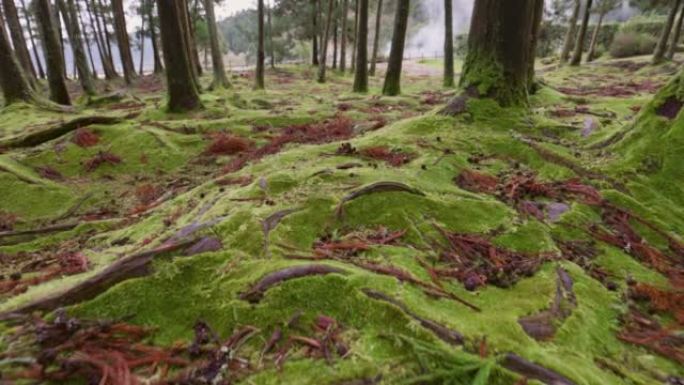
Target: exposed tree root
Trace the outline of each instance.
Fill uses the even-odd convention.
[[[548,340],[554,337],[555,333],[561,322],[571,315],[572,309],[577,306],[577,301],[573,289],[573,280],[563,268],[557,268],[557,277],[556,292],[550,308],[537,314],[521,317],[518,321],[525,332],[531,337],[537,340]]]
[[[282,220],[287,216],[291,214],[300,210],[301,209],[284,209],[276,212],[268,217],[262,221],[262,228],[264,236],[264,255],[268,255],[269,241],[269,236],[271,231],[275,229]]]
[[[524,377],[537,380],[548,385],[575,385],[573,382],[564,376],[554,371],[529,361],[513,353],[507,353],[501,363],[503,367]]]
[[[14,231],[10,231],[0,232],[0,239],[31,235],[37,235],[53,233],[58,232],[68,231],[73,229],[78,226],[79,223],[70,223],[66,224],[53,225],[35,229],[24,230]]]
[[[257,282],[247,291],[240,294],[239,298],[248,301],[252,303],[256,303],[260,301],[267,290],[280,283],[290,280],[309,276],[333,274],[345,274],[348,272],[339,268],[321,264],[312,264],[290,267],[267,274]]]
[[[0,148],[19,148],[36,146],[49,141],[60,137],[79,128],[96,124],[103,124],[110,125],[122,122],[124,118],[109,116],[96,116],[81,117],[46,128],[41,130],[17,137],[15,137],[0,141]]]
[[[362,196],[376,193],[389,192],[405,192],[416,195],[425,196],[425,194],[419,190],[398,182],[378,182],[363,187],[345,196],[339,204],[336,210],[338,217],[342,217],[344,205],[349,202]]]

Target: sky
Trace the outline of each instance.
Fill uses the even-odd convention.
[[[216,12],[219,19],[229,16],[234,13],[241,10],[249,8],[256,8],[256,0],[223,0],[223,4],[216,6]]]

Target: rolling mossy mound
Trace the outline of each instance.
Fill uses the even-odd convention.
[[[683,114],[670,112],[683,100],[681,73],[652,98],[652,93],[672,75],[666,66],[652,73],[608,61],[577,69],[541,69],[548,85],[532,98],[530,110],[503,109],[490,100],[470,100],[467,114],[449,118],[435,113],[454,93],[436,90],[441,79],[408,76],[402,97],[346,95],[351,79],[335,73],[327,85],[314,84],[310,68],[291,67],[269,73],[267,92],[251,91],[249,76],[234,77],[235,88],[202,94],[205,110],[183,116],[160,111],[161,93],[142,89],[130,102],[84,107],[77,116],[102,115],[121,117],[120,122],[90,125],[33,147],[9,149],[0,154],[0,229],[3,282],[0,309],[5,315],[88,282],[118,262],[145,251],[190,240],[193,246],[155,255],[144,274],[133,274],[78,301],[64,301],[69,317],[119,320],[153,329],[146,342],[159,348],[192,342],[200,319],[224,340],[247,325],[258,329],[238,352],[249,364],[248,369],[228,369],[223,375],[240,384],[518,384],[527,375],[532,383],[555,383],[547,377],[527,373],[514,363],[517,356],[573,384],[655,384],[682,376],[682,344],[674,339],[674,356],[653,345],[631,343],[626,318],[642,310],[666,329],[682,330],[675,308],[650,308],[649,302],[631,294],[643,284],[666,293],[680,293],[684,223]],[[275,352],[297,336],[315,337],[311,324],[333,318],[347,351],[320,355],[314,346],[291,344],[280,362],[263,348],[278,329],[283,333]],[[2,111],[1,137],[14,138],[71,118],[15,105]],[[88,268],[29,283],[64,254],[85,258]],[[2,330],[0,345],[11,351],[18,326],[10,322]],[[309,273],[264,283],[273,272],[305,271]],[[521,318],[547,330],[544,339],[522,327]],[[624,92],[609,97],[602,91],[618,87]],[[45,228],[36,235],[21,231]],[[7,362],[16,371],[23,364]],[[623,84],[626,76],[636,85]]]

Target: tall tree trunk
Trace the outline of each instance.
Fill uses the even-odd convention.
[[[527,105],[528,101],[529,73],[529,61],[534,59],[530,47],[534,21],[534,8],[537,0],[504,1],[498,0],[475,0],[468,39],[468,51],[459,84],[465,91],[467,96],[491,97],[502,106]],[[464,111],[463,95],[453,99],[441,113],[454,115]]]
[[[128,33],[127,30],[123,5],[123,0],[111,0],[112,10],[114,18],[114,28],[121,62],[124,74],[124,78],[127,84],[131,84],[136,75],[135,68],[132,57]]]
[[[264,44],[264,0],[258,0],[257,6],[258,20],[258,38],[257,61],[256,65],[255,88],[260,90],[264,89],[265,85],[264,76],[264,63],[265,59]]]
[[[317,0],[311,0],[312,30],[312,65],[316,66],[319,65],[318,40],[317,36],[318,32],[317,20],[318,18],[317,13],[318,15],[317,8]]]
[[[569,65],[576,66],[580,65],[582,58],[582,53],[584,49],[584,44],[592,7],[593,0],[586,0],[585,8],[581,26],[575,44],[573,55]]]
[[[677,49],[680,38],[683,25],[684,13],[684,5],[682,8],[677,19],[672,36],[671,42],[665,57],[669,60],[673,59]]]
[[[339,11],[339,4],[338,0],[335,0],[335,9],[333,23],[333,56],[332,69],[337,69],[338,61],[338,40],[339,36],[338,31],[339,27],[337,14]]]
[[[272,18],[272,6],[270,0],[267,10],[268,31],[269,43],[269,47],[270,65],[272,69],[275,68],[275,51],[273,35]]]
[[[454,65],[453,20],[453,13],[452,0],[444,0],[445,18],[445,30],[444,53],[444,65],[443,86],[447,88],[451,88],[455,86],[454,75]]]
[[[358,4],[357,8],[358,12],[358,17],[356,43],[356,56],[355,75],[353,89],[354,92],[364,93],[368,91],[368,51],[367,53],[368,26],[369,0],[357,0]]]
[[[3,95],[6,105],[21,101],[31,102],[33,98],[33,94],[29,83],[22,70],[18,60],[15,55],[8,37],[6,33],[4,23],[0,11],[0,88],[2,88]]]
[[[94,79],[97,79],[98,73],[93,57],[91,49],[91,44],[90,39],[86,30],[86,25],[83,20],[80,7],[80,3],[76,2],[75,7],[76,12],[78,21],[83,28],[80,29],[82,38],[85,44],[86,51],[91,67],[92,74]]]
[[[341,30],[340,53],[340,71],[345,72],[346,70],[346,58],[347,54],[346,49],[348,32],[347,28],[348,16],[348,10],[349,0],[342,0],[343,3],[341,15],[342,19]]]
[[[182,29],[185,24],[182,20],[185,7],[185,0],[157,0],[162,45],[167,77],[167,84],[169,97],[168,108],[171,112],[180,112],[194,110],[202,108],[190,58],[187,54],[186,39],[187,32]]]
[[[352,46],[351,70],[354,73],[357,60],[356,58],[358,47],[358,40],[359,18],[359,14],[360,10],[361,0],[355,0],[355,9],[354,26]]]
[[[60,56],[62,61],[62,65],[64,78],[68,80],[68,72],[66,64],[66,53],[64,39],[63,35],[60,15],[59,8],[54,6],[51,3],[51,10],[53,14],[53,18],[55,29],[57,32],[58,41],[60,46]]]
[[[535,59],[544,12],[545,0],[534,0],[531,30],[529,35],[530,43],[529,41],[528,66],[528,90],[530,94],[536,93],[538,86],[535,77]]]
[[[569,21],[568,26],[565,37],[563,46],[560,57],[560,62],[565,63],[569,60],[571,51],[574,43],[576,34],[577,22],[581,8],[582,0],[575,0],[575,5]]]
[[[102,0],[98,0],[99,13],[102,23],[103,32],[104,36],[104,40],[108,55],[113,61],[113,52],[111,46],[111,35],[109,31],[107,13],[108,15],[107,9],[102,2]],[[117,67],[113,66],[115,69]]]
[[[63,16],[76,67],[80,83],[83,90],[87,95],[94,95],[96,91],[91,74],[81,38],[81,33],[79,23],[76,12],[74,0],[68,0],[68,5],[65,0],[57,0],[56,2]]]
[[[394,23],[394,27],[390,55],[388,61],[388,65],[383,88],[383,94],[389,96],[394,96],[399,94],[401,89],[401,75],[403,60],[403,56],[407,29],[410,6],[410,0],[398,0]]]
[[[605,15],[605,11],[601,10],[597,23],[593,32],[588,51],[586,62],[592,62],[595,58],[596,47],[598,42],[598,37],[599,37],[602,25]]]
[[[190,16],[188,10],[188,5],[187,0],[183,0],[183,5],[181,8],[181,21],[182,25],[181,27],[184,34],[186,54],[191,64],[196,85],[199,87],[199,81],[200,71],[198,58],[195,54],[195,46],[192,30],[192,25],[190,21]]]
[[[6,19],[14,49],[15,54],[26,75],[29,82],[32,86],[36,79],[36,74],[32,63],[27,45],[19,18],[18,12],[13,0],[2,0],[5,13],[4,14]]]
[[[144,67],[145,45],[145,19],[146,21],[144,8],[146,5],[146,0],[141,0],[140,12],[141,20],[141,24],[139,38],[140,53],[139,70],[138,72],[140,76],[144,76]]]
[[[147,11],[148,23],[150,27],[150,35],[153,52],[154,62],[154,73],[158,74],[164,71],[164,69],[159,51],[156,28],[153,15],[154,3],[153,1]]]
[[[194,26],[195,22],[194,17],[192,17],[188,8],[189,6],[189,1],[186,1],[187,6],[185,8],[185,19],[187,23],[188,40],[192,62],[196,72],[197,78],[203,74],[203,69],[200,62],[199,55],[199,51],[197,47],[195,36],[195,30]],[[197,83],[199,84],[199,80]]]
[[[97,12],[98,8],[96,5],[95,0],[86,0],[86,4],[89,5],[88,11],[89,10],[91,17],[91,23],[93,23],[93,17],[94,19],[94,23],[97,29],[97,34],[100,40],[101,53],[101,57],[106,80],[109,80],[117,78],[118,74],[114,65],[111,53],[111,46],[109,42],[108,33],[106,27],[106,20],[103,24],[102,19],[104,19],[103,10],[100,2],[100,13]]]
[[[319,83],[325,83],[326,79],[327,50],[329,38],[330,30],[332,24],[333,12],[333,0],[328,0],[327,18],[326,19],[325,28],[323,32],[323,38],[321,46],[321,51],[319,63],[318,80]]]
[[[37,74],[42,80],[46,77],[37,47],[34,35],[31,21],[31,17],[29,15],[29,11],[25,4],[25,0],[21,0],[22,8],[25,20],[27,31],[28,29],[29,36],[36,65],[36,67],[38,70]]]
[[[378,52],[379,47],[380,25],[382,14],[382,10],[383,0],[378,0],[376,15],[375,24],[375,29],[373,47],[372,55],[370,65],[369,75],[375,77]]]
[[[681,3],[681,0],[675,0],[674,4],[671,9],[667,20],[660,35],[658,42],[654,51],[652,60],[652,64],[658,64],[664,62],[667,47],[667,43],[672,30],[676,15]]]
[[[71,104],[64,77],[64,62],[56,28],[53,17],[54,13],[52,12],[49,0],[36,0],[36,9],[44,47],[50,95],[50,99],[55,102],[60,104],[67,105]]]
[[[218,31],[216,23],[213,0],[204,0],[204,4],[209,32],[211,51],[213,74],[213,81],[212,86],[213,88],[220,87],[231,87],[226,75],[223,60],[223,56],[220,48],[219,41]]]

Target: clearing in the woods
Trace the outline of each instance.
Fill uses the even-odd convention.
[[[231,89],[202,93],[203,111],[185,114],[162,113],[165,98],[161,78],[140,78],[126,94],[112,94],[72,113],[47,112],[21,103],[5,108],[0,127],[0,311],[5,320],[0,341],[0,381],[47,380],[58,384],[87,378],[148,379],[151,383],[330,384],[525,384],[634,384],[661,384],[684,376],[682,265],[684,257],[684,121],[680,112],[684,79],[676,78],[677,63],[650,67],[648,57],[620,61],[603,60],[578,68],[541,65],[538,70],[546,85],[531,100],[531,109],[502,108],[489,99],[469,99],[467,113],[452,118],[436,113],[454,96],[428,61],[408,64],[401,97],[378,96],[382,78],[371,78],[369,95],[350,94],[352,78],[332,71],[326,84],[313,83],[315,69],[294,65],[266,71],[268,91],[253,91],[251,73],[233,75]],[[55,311],[47,318],[36,317],[37,311]],[[51,371],[37,370],[47,361]]]

